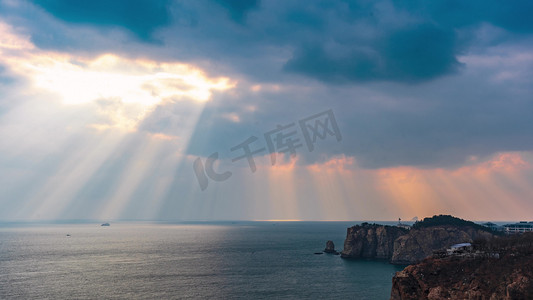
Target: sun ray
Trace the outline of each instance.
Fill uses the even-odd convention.
[[[191,136],[207,101],[211,99],[213,91],[224,91],[232,88],[237,84],[226,77],[210,78],[204,71],[192,65],[178,62],[162,62],[146,59],[122,57],[112,53],[88,56],[45,50],[35,47],[28,36],[21,35],[8,24],[0,22],[0,63],[13,74],[25,79],[28,86],[25,94],[35,100],[14,108],[10,114],[20,125],[21,132],[11,131],[5,136],[15,140],[21,140],[15,135],[32,136],[33,130],[45,128],[67,133],[43,155],[60,153],[61,149],[70,149],[39,190],[32,193],[30,199],[21,206],[20,215],[30,212],[32,217],[56,217],[72,203],[76,194],[110,156],[116,155],[115,151],[135,152],[129,164],[124,170],[111,197],[99,213],[106,217],[117,217],[121,215],[121,210],[127,207],[138,184],[151,175],[147,172],[169,142],[175,139],[175,152],[180,159],[170,159],[177,167],[183,157]],[[169,135],[153,127],[146,133],[138,126],[159,107],[165,105],[177,107],[176,113],[185,116],[176,116],[185,121]],[[151,214],[155,214],[170,185],[170,178],[157,182],[157,190],[149,201]],[[135,150],[120,148],[121,144],[134,136],[144,136],[146,144]],[[20,156],[31,152],[35,145],[46,145],[46,142],[28,140],[17,144],[20,151],[13,155]],[[22,113],[35,110],[38,106],[43,108],[30,123],[23,122]],[[188,110],[179,110],[181,103],[187,103]],[[78,137],[82,134],[88,136],[87,141],[80,141]],[[12,123],[8,117],[1,121]]]
[[[76,193],[82,186],[98,169],[106,160],[113,151],[118,145],[121,139],[116,137],[116,133],[106,133],[101,139],[90,140],[81,145],[79,151],[72,152],[63,160],[55,173],[50,175],[46,182],[41,190],[29,197],[30,201],[26,204],[25,210],[32,210],[31,218],[39,218],[39,216],[45,216],[52,219],[60,216],[60,213]]]

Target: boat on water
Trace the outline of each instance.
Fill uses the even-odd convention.
[[[108,223],[105,223],[101,224],[101,226],[110,226],[110,224]]]

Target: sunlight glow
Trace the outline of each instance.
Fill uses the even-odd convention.
[[[29,79],[35,87],[57,95],[65,105],[73,105],[84,104],[96,101],[100,113],[109,119],[109,123],[91,124],[92,128],[101,129],[116,127],[131,130],[157,105],[165,101],[178,101],[189,100],[204,102],[209,100],[213,90],[223,91],[234,87],[236,83],[225,77],[209,78],[202,70],[187,64],[171,62],[160,62],[144,59],[131,59],[108,53],[95,57],[86,57],[37,49],[30,41],[28,37],[18,36],[10,26],[0,22],[0,62],[16,73]]]

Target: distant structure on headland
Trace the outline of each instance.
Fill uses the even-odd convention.
[[[451,255],[455,254],[462,253],[469,251],[472,251],[472,247],[471,243],[458,243],[460,244],[455,244],[450,247],[451,248],[446,249],[447,255]]]
[[[533,221],[528,222],[526,221],[521,221],[513,224],[498,225],[494,223],[490,222],[479,224],[490,229],[495,232],[502,232],[506,234],[516,234],[528,232],[533,232]],[[405,224],[401,222],[401,218],[398,218],[398,222],[396,226],[405,229],[409,230],[412,228],[411,225]],[[415,226],[416,224],[418,222],[415,222]]]
[[[411,226],[410,225],[401,223],[401,218],[398,219],[398,224],[395,226],[405,229],[410,230],[411,228]]]
[[[520,221],[519,223],[503,225],[504,231],[509,234],[521,233],[528,232],[533,232],[533,222]]]
[[[503,231],[503,227],[491,222],[487,222],[480,225],[487,227],[492,230],[495,231]]]
[[[494,231],[501,231],[507,234],[514,234],[528,232],[533,232],[533,222],[521,221],[520,222],[512,224],[506,224],[502,226],[500,226],[491,222],[489,222],[481,224],[482,225],[489,228]]]

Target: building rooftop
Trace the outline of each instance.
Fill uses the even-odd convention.
[[[497,224],[491,222],[487,222],[480,225],[489,226],[497,226]]]
[[[502,225],[505,227],[510,227],[514,226],[523,227],[531,227],[533,226],[533,222],[518,222],[520,223],[508,224]]]
[[[456,248],[467,247],[471,246],[471,243],[460,243],[458,244],[453,245],[449,248],[453,248],[451,249]]]

